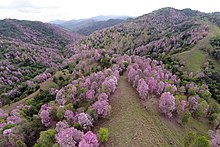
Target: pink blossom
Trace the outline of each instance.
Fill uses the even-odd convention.
[[[100,116],[105,118],[108,114],[111,108],[108,102],[104,100],[99,101],[101,100],[97,101],[91,106],[96,110],[96,113]]]
[[[89,131],[87,133],[83,135],[82,139],[79,143],[79,147],[99,147],[99,145],[97,137],[93,132]]]
[[[94,97],[95,91],[93,90],[89,90],[86,92],[86,96],[89,101],[92,101],[90,100],[94,99]]]
[[[8,117],[7,118],[7,123],[15,124],[19,124],[23,121],[22,120],[20,117],[16,116],[10,116]]]
[[[72,127],[70,128],[68,128],[63,130],[56,135],[56,137],[57,141],[60,146],[61,147],[73,147],[78,143],[80,142],[83,135],[83,132],[80,131]]]
[[[175,109],[176,108],[175,103],[175,97],[169,92],[165,92],[161,95],[160,99],[159,106],[162,112],[163,113],[170,118],[171,116],[172,118],[172,113]]]
[[[64,117],[66,118],[68,123],[71,124],[73,123],[74,119],[74,113],[72,111],[68,110],[66,110]]]
[[[181,111],[185,111],[184,110],[186,106],[186,102],[187,101],[183,100],[181,102]]]
[[[140,79],[138,82],[137,90],[141,98],[142,99],[146,99],[148,95],[149,88],[144,79]]]
[[[84,113],[78,113],[80,114],[76,114],[76,117],[75,115],[74,120],[80,124],[80,127],[81,125],[84,129],[85,128],[93,126],[92,121],[91,115],[90,117],[88,114]]]

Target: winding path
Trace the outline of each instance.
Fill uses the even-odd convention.
[[[111,96],[110,103],[112,107],[112,111],[111,115],[109,119],[103,119],[99,121],[95,128],[95,132],[101,127],[107,127],[110,133],[109,140],[101,146],[108,147],[140,147],[161,146],[170,146],[174,140],[174,138],[170,138],[171,136],[175,136],[175,132],[170,131],[169,125],[167,126],[163,124],[158,113],[154,114],[153,110],[146,110],[141,103],[137,93],[133,87],[129,84],[124,76],[120,77],[118,88],[115,93]],[[181,143],[174,143],[177,144],[183,144]],[[176,140],[180,140],[179,138]]]

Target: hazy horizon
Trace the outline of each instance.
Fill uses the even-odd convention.
[[[81,19],[93,17],[102,15],[106,16],[107,15],[112,15],[127,16],[136,17],[153,11],[161,8],[168,7],[172,7],[178,9],[182,9],[189,8],[195,10],[200,10],[198,11],[209,13],[214,12],[218,12],[220,9],[220,2],[216,0],[204,1],[196,0],[192,1],[188,0],[183,1],[181,0],[156,0],[152,1],[146,0],[113,0],[109,1],[105,0],[95,0],[91,1],[85,0],[78,1],[68,0],[63,1],[59,0],[49,0],[45,1],[41,0],[33,1],[35,0],[9,0],[5,1],[1,1],[0,6],[0,19],[11,18],[11,19],[30,20],[35,20],[40,21],[47,22],[55,20],[64,20]]]

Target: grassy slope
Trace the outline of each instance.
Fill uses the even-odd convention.
[[[208,59],[214,62],[216,66],[217,69],[220,69],[220,65],[206,53],[201,50],[205,48],[209,50],[212,50],[212,46],[209,44],[209,40],[215,36],[220,36],[220,28],[210,23],[206,22],[204,22],[204,23],[209,25],[210,31],[209,29],[209,34],[203,39],[198,42],[191,50],[180,53],[176,55],[175,56],[180,59],[184,61],[186,63],[186,67],[185,67],[187,71],[198,72],[201,70],[201,67],[207,59]]]
[[[127,147],[154,146],[171,146],[172,143],[175,146],[183,146],[183,135],[190,130],[194,130],[200,134],[207,135],[209,128],[208,124],[203,122],[192,119],[190,121],[189,126],[182,126],[173,120],[169,120],[163,117],[158,111],[158,106],[157,99],[154,98],[147,101],[146,109],[144,108],[136,92],[133,88],[127,81],[125,77],[121,77],[119,81],[119,85],[115,93],[111,96],[110,103],[112,107],[112,111],[111,115],[109,119],[103,119],[99,121],[96,125],[94,130],[97,131],[101,127],[106,127],[109,129],[110,133],[109,141],[102,145],[108,147]]]

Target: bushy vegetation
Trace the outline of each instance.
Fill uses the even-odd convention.
[[[214,49],[208,53],[210,54],[215,58],[218,60],[220,60],[220,37],[218,36],[219,37],[215,37],[210,40],[210,44],[212,45]]]
[[[102,143],[107,141],[109,136],[109,133],[108,128],[100,128],[100,130],[98,132],[98,137],[100,142]]]

